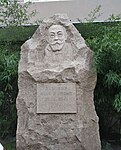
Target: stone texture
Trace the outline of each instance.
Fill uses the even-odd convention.
[[[17,127],[17,150],[83,150],[101,150],[98,122],[98,118],[96,114],[93,99],[93,94],[96,82],[96,74],[92,65],[93,64],[92,57],[93,53],[86,45],[84,40],[80,34],[76,29],[70,22],[67,16],[58,14],[52,17],[45,19],[34,34],[31,39],[30,39],[24,43],[21,49],[21,57],[19,67],[19,91],[17,101],[18,124]],[[37,96],[38,94],[37,85],[44,84],[50,84],[58,84],[63,83],[68,85],[72,83],[76,85],[76,105],[77,113],[69,114],[71,113],[65,113],[64,110],[60,113],[47,113],[45,114],[37,113]],[[53,34],[58,37],[54,41],[59,41],[58,43],[54,42],[54,47],[51,46],[52,42]],[[51,39],[47,37],[51,35]],[[49,32],[54,32],[52,35]],[[60,30],[61,34],[57,32]],[[41,105],[39,110],[40,112]],[[58,44],[60,41],[60,45]],[[40,100],[41,102],[41,95]]]

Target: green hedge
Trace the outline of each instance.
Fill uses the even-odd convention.
[[[21,27],[23,26],[17,27],[13,26],[11,27],[4,28],[0,28],[0,42],[7,42],[5,41],[10,42],[14,42],[12,43],[16,42],[14,43],[19,42],[23,42],[30,38],[33,33],[34,33],[38,26],[27,26],[27,27],[25,26]]]

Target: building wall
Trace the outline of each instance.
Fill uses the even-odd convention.
[[[101,17],[97,18],[96,22],[97,21],[102,21],[106,19],[113,13],[113,14],[117,14],[121,13],[121,0],[63,0],[65,1],[61,0],[49,0],[49,2],[38,2],[32,3],[32,5],[30,9],[30,12],[32,9],[36,9],[38,13],[36,17],[39,19],[43,19],[44,17],[51,16],[56,13],[67,13],[70,18],[71,21],[72,19],[72,22],[76,22],[79,20],[76,18],[79,18],[84,21],[84,18],[88,16],[88,14],[98,6],[101,5],[101,9],[100,13],[102,13]],[[43,1],[48,1],[46,0],[40,0]]]

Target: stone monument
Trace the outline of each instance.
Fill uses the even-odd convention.
[[[34,34],[31,39],[30,39],[24,43],[21,49],[21,57],[19,65],[19,78],[18,82],[19,90],[17,101],[18,124],[17,127],[17,150],[101,150],[98,122],[98,118],[96,114],[93,99],[93,94],[96,82],[96,74],[94,70],[92,58],[93,53],[86,45],[84,40],[81,35],[69,20],[66,15],[57,14],[49,18],[43,20],[43,21]]]

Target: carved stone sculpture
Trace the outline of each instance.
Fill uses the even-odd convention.
[[[30,39],[23,44],[21,51],[21,57],[19,67],[19,92],[17,100],[18,126],[17,124],[17,150],[86,150],[101,150],[100,140],[99,135],[98,118],[96,114],[93,99],[93,94],[96,82],[96,74],[93,65],[92,57],[93,53],[86,45],[84,40],[81,35],[76,29],[70,21],[66,15],[57,14],[49,18],[43,20],[43,21],[34,34],[31,39]]]
[[[66,30],[63,26],[59,25],[52,25],[48,30],[48,35],[47,39],[48,43],[47,47],[45,49],[45,57],[44,59],[45,63],[59,65],[57,64],[61,64],[63,62],[67,61],[71,61],[74,54],[73,50],[70,44],[66,42],[67,38],[67,35]]]

